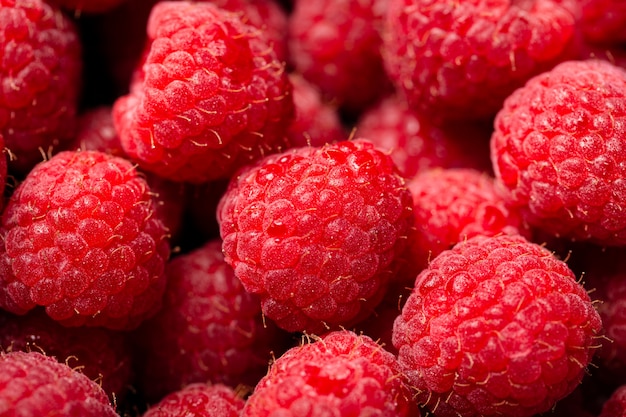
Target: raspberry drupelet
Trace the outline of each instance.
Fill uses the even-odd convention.
[[[267,374],[259,383],[247,401],[242,413],[242,417],[265,417],[274,416],[289,417],[312,416],[333,416],[337,417],[360,416],[400,417],[419,416],[419,412],[413,409],[405,379],[400,370],[396,358],[367,336],[359,335],[349,331],[335,331],[326,334],[321,338],[290,349],[273,363]]]
[[[183,416],[192,417],[240,417],[244,404],[244,400],[238,396],[236,392],[231,388],[227,386],[219,384],[211,385],[200,383],[197,383],[188,385],[181,389],[168,395],[156,404],[152,406],[144,413],[142,417],[179,417]]]
[[[81,87],[78,81],[81,77],[82,65],[82,55],[78,32],[72,21],[58,8],[42,0],[0,0],[0,49],[2,53],[2,63],[0,69],[0,132],[13,156],[9,166],[11,171],[23,175],[42,159],[42,151],[46,152],[71,139],[74,132],[79,95]]]
[[[396,271],[398,259],[404,251],[408,231],[412,224],[411,196],[390,157],[377,149],[367,140],[358,139],[317,147],[297,148],[268,157],[256,164],[243,169],[233,178],[218,207],[218,219],[225,257],[247,290],[260,296],[264,314],[286,330],[319,333],[338,326],[347,326],[367,316],[384,295],[388,283]]]
[[[575,19],[571,12],[558,1],[550,0],[515,1],[505,0],[485,1],[479,0],[390,0],[383,39],[383,57],[386,69],[395,86],[407,99],[415,109],[426,112],[437,119],[465,119],[490,118],[499,110],[505,98],[532,76],[547,70],[563,60],[571,58],[571,48],[575,31]]]
[[[518,208],[524,220],[534,228],[553,236],[608,245],[626,245],[626,148],[624,141],[626,126],[623,122],[626,116],[626,71],[606,61],[587,60],[565,62],[551,70],[535,77],[509,97],[497,116],[491,142],[491,155],[496,177],[510,205]]]
[[[502,235],[495,237],[478,236],[461,243],[442,253],[417,277],[414,288],[393,328],[393,343],[399,351],[398,359],[414,390],[416,401],[438,417],[471,417],[500,415],[527,417],[550,410],[556,402],[570,393],[578,386],[599,344],[598,340],[602,322],[589,296],[568,265],[554,257],[548,250],[519,236]]]
[[[147,46],[128,95],[117,98],[113,108],[114,120],[123,147],[127,154],[144,169],[172,180],[199,183],[221,178],[228,178],[236,169],[265,155],[286,148],[286,129],[293,115],[293,103],[290,84],[283,63],[278,60],[272,47],[258,28],[243,23],[239,15],[219,8],[210,3],[182,1],[166,1],[155,4],[147,24]]]
[[[191,383],[202,382],[222,383],[234,387],[241,385],[253,387],[265,373],[273,352],[276,356],[286,350],[290,337],[269,321],[264,322],[259,299],[245,290],[229,265],[224,261],[220,240],[211,240],[199,248],[172,259],[165,269],[168,281],[162,307],[155,317],[145,322],[137,331],[135,345],[139,347],[137,361],[140,371],[139,386],[148,400],[154,401]]]
[[[163,222],[158,218],[148,184],[129,161],[95,151],[65,151],[36,166],[12,194],[2,217],[2,263],[0,278],[0,298],[3,308],[15,313],[22,314],[38,305],[44,306],[49,317],[66,325],[102,326],[114,329],[132,329],[159,309],[165,285],[164,265],[170,254],[169,238]]]
[[[103,390],[96,382],[65,364],[38,352],[23,352],[0,353],[0,414],[4,416],[53,416],[114,417],[118,416]]]

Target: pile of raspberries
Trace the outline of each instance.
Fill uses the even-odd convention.
[[[626,417],[626,5],[613,0],[0,0],[0,417]]]

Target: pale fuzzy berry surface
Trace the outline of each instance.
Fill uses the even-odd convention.
[[[232,180],[218,207],[218,219],[225,257],[247,290],[261,297],[264,315],[287,331],[305,331],[319,334],[333,327],[347,325],[366,317],[380,300],[397,267],[396,262],[404,250],[408,230],[412,223],[411,196],[390,157],[374,148],[367,140],[362,139],[315,147],[299,148],[271,156],[239,172]]]
[[[102,389],[97,383],[78,371],[71,368],[67,365],[37,352],[12,352],[0,354],[0,414],[4,416],[50,416],[54,415],[65,416],[98,417],[119,417]]]
[[[40,309],[35,309],[24,315],[18,316],[0,310],[0,350],[4,352],[19,351],[27,352],[31,351],[42,352],[73,368],[80,369],[82,373],[99,384],[112,401],[122,402],[132,382],[133,374],[131,348],[129,341],[125,333],[99,328],[88,328],[64,327],[50,318]]]
[[[379,31],[387,8],[387,1],[375,0],[354,1],[346,0],[322,0],[310,1],[303,0],[294,2],[294,7],[289,20],[289,58],[295,70],[320,89],[323,98],[334,103],[350,114],[358,114],[393,89],[384,70],[380,51],[382,42]]]
[[[143,415],[143,417],[179,417],[183,416],[194,417],[240,417],[244,404],[244,400],[238,396],[236,392],[231,388],[222,384],[210,385],[198,383],[191,384],[177,391],[170,394],[148,409]]]
[[[238,15],[204,2],[160,2],[153,7],[147,25],[148,40],[143,58],[138,68],[130,93],[117,99],[113,108],[115,125],[125,152],[143,168],[171,180],[199,183],[231,176],[236,169],[285,146],[285,133],[288,122],[293,116],[293,103],[290,84],[283,63],[278,60],[267,40],[256,27],[243,23]]]
[[[157,216],[148,184],[127,160],[95,151],[65,152],[58,154],[34,168],[11,196],[2,218],[3,242],[3,273],[0,278],[3,307],[13,312],[22,313],[38,306],[44,306],[49,316],[66,325],[86,325],[101,326],[117,329],[131,329],[157,311],[165,286],[164,266],[170,252],[169,241],[166,228]]]
[[[11,170],[22,175],[43,159],[39,148],[46,152],[61,143],[71,139],[74,131],[79,94],[81,90],[80,80],[82,68],[82,57],[81,46],[76,26],[60,9],[42,0],[1,0],[0,5],[0,48],[3,52],[0,68],[0,132],[14,157],[10,164]]]
[[[150,401],[154,401],[191,383],[209,381],[213,383],[222,383],[234,387],[241,385],[253,387],[265,373],[273,354],[278,355],[288,347],[291,338],[270,322],[264,322],[259,299],[245,290],[229,265],[224,261],[220,240],[211,240],[198,249],[172,259],[166,269],[168,282],[162,308],[156,316],[148,321],[139,329],[134,338],[140,372],[139,388]]]
[[[451,0],[390,0],[388,7],[384,34],[383,56],[386,70],[398,90],[404,94],[412,106],[440,119],[490,118],[499,110],[505,98],[532,76],[547,70],[556,64],[570,57],[570,45],[574,39],[575,19],[571,12],[557,1],[549,0],[519,1],[498,0],[489,2],[478,0],[459,1]]]
[[[525,221],[545,233],[576,240],[592,241],[599,244],[620,246],[626,244],[626,212],[624,205],[626,194],[626,173],[623,162],[626,157],[626,148],[624,144],[626,109],[626,71],[606,61],[589,60],[566,62],[534,78],[508,98],[496,117],[494,133],[491,140],[491,155],[497,180],[506,192],[506,197],[511,205],[518,207]]]
[[[412,410],[409,394],[404,377],[400,371],[396,358],[367,336],[360,335],[347,331],[336,331],[327,334],[321,338],[290,349],[273,363],[267,374],[259,383],[247,401],[241,417],[298,416],[333,416],[340,417],[374,415],[384,417],[419,416],[419,412]]]
[[[503,196],[496,187],[493,177],[473,169],[439,169],[435,168],[418,174],[407,182],[407,186],[411,192],[413,200],[414,227],[409,236],[409,252],[403,273],[405,279],[412,284],[420,271],[427,266],[429,262],[442,252],[467,239],[478,235],[491,236],[502,234],[529,234],[522,222],[521,217],[516,211],[509,208]]]
[[[602,324],[589,296],[567,265],[553,256],[548,250],[521,237],[504,235],[496,237],[477,236],[441,253],[417,278],[413,291],[394,325],[392,342],[399,350],[399,361],[414,390],[416,401],[439,417],[461,416],[466,417],[503,415],[521,417],[546,412],[578,386],[598,346],[598,338]]]

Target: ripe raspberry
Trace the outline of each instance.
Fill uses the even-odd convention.
[[[605,61],[587,60],[562,63],[550,71],[535,77],[509,97],[496,119],[491,145],[491,153],[496,177],[506,191],[509,202],[520,209],[522,216],[530,225],[550,234],[578,240],[588,240],[605,245],[626,245],[626,180],[626,173],[623,162],[626,155],[623,138],[626,134],[626,125],[620,122],[626,115],[626,72]]]
[[[124,149],[143,168],[166,178],[178,181],[199,182],[228,177],[239,167],[281,148],[285,143],[284,133],[293,111],[291,87],[282,63],[277,60],[272,49],[257,28],[242,23],[238,16],[208,3],[163,1],[157,4],[152,10],[147,28],[149,43],[143,62],[137,73],[137,79],[129,94],[118,99],[114,105],[114,121]]]
[[[384,417],[408,416],[411,411],[409,392],[395,357],[366,336],[360,336],[348,331],[337,331],[328,333],[320,339],[289,350],[275,361],[267,374],[259,383],[245,405],[242,417],[297,416],[333,416],[338,417],[374,415]]]
[[[76,112],[82,67],[81,48],[76,27],[59,9],[41,0],[0,0],[0,49],[2,53],[2,63],[0,67],[0,81],[2,88],[0,95],[0,132],[15,159],[10,161],[10,169],[21,174],[28,172],[34,165],[42,160],[41,148],[45,152],[70,139],[74,133]]]
[[[557,1],[549,0],[516,1],[498,0],[488,2],[476,0],[390,0],[383,40],[383,57],[386,69],[397,89],[403,93],[414,108],[440,118],[448,119],[489,118],[499,110],[505,98],[532,76],[547,70],[570,56],[569,47],[574,38],[575,23],[574,16]]]
[[[172,393],[150,408],[143,415],[143,417],[178,417],[182,416],[197,417],[240,417],[245,402],[231,388],[224,385],[209,385],[198,383],[189,385],[178,391]]]
[[[318,88],[299,74],[291,73],[289,77],[293,87],[293,97],[295,109],[295,117],[288,129],[287,134],[290,145],[294,147],[313,146],[322,146],[327,143],[332,143],[346,140],[347,136],[343,129],[339,115],[335,107],[324,101]]]
[[[74,12],[75,14],[80,15],[81,13],[94,14],[107,12],[121,5],[125,0],[46,0],[50,3]]]
[[[80,369],[82,373],[91,379],[98,382],[111,399],[120,402],[124,397],[131,383],[132,371],[132,358],[130,348],[125,334],[101,328],[78,328],[62,326],[50,318],[41,310],[36,309],[23,316],[18,316],[0,310],[0,350],[5,352],[16,351],[41,351],[59,361]]]
[[[615,390],[610,397],[604,404],[601,412],[599,417],[622,417],[626,416],[626,385],[622,385]]]
[[[488,157],[489,139],[491,131],[479,124],[453,123],[440,126],[433,124],[430,118],[409,108],[406,102],[396,95],[387,97],[363,113],[357,122],[356,131],[359,136],[368,138],[381,149],[387,150],[405,178],[411,178],[420,172],[435,167],[449,168],[458,167],[470,167],[483,170],[490,169],[491,162]]]
[[[129,159],[122,147],[119,136],[116,131],[114,126],[111,107],[103,106],[89,110],[79,117],[79,126],[77,136],[68,148],[72,150],[77,149],[99,151],[124,158]],[[152,173],[142,173],[148,183],[155,205],[157,217],[161,219],[167,228],[173,243],[178,239],[182,231],[182,223],[185,206],[185,197],[187,192],[185,184],[166,180]]]
[[[502,234],[528,234],[517,212],[508,208],[502,195],[496,188],[494,179],[478,171],[469,169],[433,169],[422,172],[406,183],[413,196],[413,213],[416,225],[409,235],[409,260],[404,269],[403,276],[412,284],[419,272],[427,266],[429,262],[442,252],[467,239],[478,235],[491,236]]]
[[[601,320],[584,288],[577,282],[573,273],[565,263],[557,259],[546,249],[519,236],[502,235],[497,237],[477,236],[441,253],[417,278],[415,287],[393,329],[393,343],[399,350],[399,361],[415,389],[417,402],[441,417],[461,415],[465,417],[502,415],[524,417],[549,410],[557,401],[573,391],[580,382],[597,346],[596,336],[601,329]]]
[[[381,299],[396,268],[395,263],[404,249],[408,230],[412,223],[410,194],[391,159],[365,139],[326,145],[320,148],[305,147],[270,156],[256,164],[240,171],[232,180],[218,207],[218,219],[225,257],[247,290],[260,296],[264,314],[286,330],[319,333],[338,326],[347,326],[365,317]]]
[[[586,39],[595,43],[616,44],[626,42],[626,4],[620,0],[576,0],[580,7],[581,11],[580,22],[579,24]]]
[[[232,269],[224,260],[220,240],[213,240],[198,249],[173,259],[166,268],[168,283],[162,307],[159,313],[140,328],[138,335],[141,387],[149,400],[158,400],[164,395],[177,390],[190,383],[208,381],[236,386],[243,383],[253,387],[265,373],[273,350],[281,349],[281,344],[287,342],[287,337],[274,326],[263,322],[259,300],[253,295],[245,291]]]
[[[375,102],[386,93],[392,91],[391,84],[385,73],[380,52],[382,42],[379,32],[387,6],[387,0],[367,0],[361,1],[339,0],[319,0],[313,1],[299,0],[294,3],[294,9],[289,18],[289,56],[295,70],[310,82],[318,86],[325,100],[336,104],[348,113],[357,114]]]
[[[164,225],[155,215],[155,209],[148,185],[127,160],[95,151],[74,152],[65,151],[36,166],[14,192],[5,210],[2,223],[8,270],[1,276],[3,308],[20,314],[38,305],[45,306],[47,314],[55,320],[70,326],[85,325],[124,329],[133,328],[158,309],[165,285],[164,264],[169,255],[169,243]]]
[[[9,353],[0,353],[0,415],[7,416],[53,416],[114,417],[118,416],[101,387],[81,373],[64,364],[37,352],[11,352]]]

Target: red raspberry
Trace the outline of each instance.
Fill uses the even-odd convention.
[[[163,1],[157,4],[152,10],[147,28],[149,43],[146,54],[131,93],[118,99],[114,105],[114,119],[124,150],[146,170],[175,181],[203,182],[214,179],[229,177],[237,168],[284,146],[284,134],[293,110],[290,84],[283,64],[279,62],[264,36],[260,35],[258,29],[242,23],[238,16],[208,3]]]
[[[488,157],[489,139],[491,131],[480,125],[461,123],[445,124],[441,126],[433,124],[430,117],[412,110],[403,99],[396,95],[391,95],[363,113],[357,122],[356,131],[359,136],[368,138],[381,149],[387,150],[405,178],[411,178],[420,172],[435,167],[451,168],[456,167],[471,167],[479,169],[490,169],[491,162]]]
[[[324,101],[318,88],[298,74],[292,72],[289,76],[293,87],[293,97],[295,109],[295,118],[288,128],[287,134],[290,145],[294,147],[313,146],[322,146],[327,143],[332,143],[348,139],[344,131],[339,115],[335,107]]]
[[[122,146],[114,125],[111,108],[107,106],[103,106],[89,110],[79,117],[79,128],[76,138],[68,149],[74,149],[100,151],[112,155],[129,159]],[[142,173],[149,185],[153,199],[156,204],[157,217],[161,219],[167,228],[173,242],[177,240],[182,232],[182,223],[185,206],[186,188],[185,184],[166,180],[153,173]]]
[[[42,159],[42,151],[47,152],[59,144],[70,139],[74,133],[76,112],[82,67],[81,48],[76,27],[60,10],[41,0],[0,0],[0,49],[2,53],[2,63],[0,67],[0,80],[2,87],[0,94],[0,132],[14,157],[10,163],[10,169],[24,174]]]
[[[325,100],[335,103],[348,113],[359,113],[392,89],[384,69],[380,50],[382,41],[378,30],[382,24],[387,5],[387,0],[365,0],[361,1],[341,0],[318,0],[314,1],[300,0],[295,2],[289,21],[289,56],[295,70],[303,75],[305,79],[318,86]]]
[[[395,269],[395,262],[404,249],[408,230],[412,223],[411,196],[390,157],[379,151],[367,140],[355,140],[326,145],[320,148],[305,147],[270,156],[256,164],[240,171],[232,180],[218,207],[218,217],[226,261],[234,267],[235,273],[247,290],[260,296],[264,314],[286,330],[319,333],[338,326],[346,326],[365,317],[381,299]]]
[[[259,383],[245,405],[242,417],[260,417],[279,416],[283,417],[318,416],[331,416],[340,417],[374,415],[384,417],[408,416],[411,411],[409,392],[395,357],[367,336],[360,336],[348,331],[336,331],[328,333],[320,339],[289,350],[275,361],[267,374]]]
[[[0,350],[5,352],[14,351],[41,351],[59,361],[80,369],[82,373],[99,384],[109,396],[111,400],[115,399],[118,403],[123,399],[131,383],[132,373],[132,357],[130,347],[125,334],[101,328],[79,328],[62,326],[50,318],[41,310],[36,309],[23,316],[17,316],[0,310]]]
[[[95,14],[107,12],[121,5],[125,0],[46,0],[50,3],[69,10],[79,15],[82,13]]]
[[[155,209],[148,185],[127,160],[94,151],[75,152],[65,151],[36,166],[14,192],[5,210],[2,220],[4,243],[9,272],[1,275],[3,307],[15,313],[22,313],[38,305],[45,306],[49,316],[66,325],[78,325],[103,326],[115,329],[131,329],[158,310],[165,285],[164,265],[170,251],[165,227],[155,214]]]
[[[221,241],[213,240],[198,249],[173,259],[166,268],[168,283],[162,307],[159,313],[140,328],[138,335],[141,387],[149,400],[155,400],[190,383],[208,381],[236,386],[242,384],[254,386],[267,370],[273,348],[278,351],[287,339],[275,326],[264,323],[258,298],[245,291],[229,265],[225,263],[221,248]]]
[[[508,208],[502,195],[496,188],[494,179],[479,171],[468,169],[433,169],[422,172],[406,183],[413,196],[413,213],[416,225],[409,235],[409,248],[410,254],[403,274],[412,285],[416,276],[433,259],[443,251],[469,238],[480,235],[491,236],[502,234],[528,234],[517,212]]]
[[[611,395],[609,399],[604,403],[601,413],[598,417],[622,417],[626,416],[626,385],[622,385],[615,390]]]
[[[626,169],[622,162],[626,156],[626,149],[623,139],[626,135],[626,125],[620,122],[626,115],[626,71],[604,61],[587,60],[562,63],[550,71],[535,77],[509,97],[496,119],[491,145],[491,153],[496,177],[506,191],[509,202],[520,209],[523,217],[530,225],[550,234],[578,240],[588,240],[607,245],[626,245]]]
[[[54,359],[37,352],[12,352],[8,353],[0,353],[0,414],[4,416],[53,416],[114,417],[118,416],[103,391],[98,384],[79,372],[62,363],[58,362]]]
[[[574,38],[575,17],[557,1],[549,0],[516,1],[496,0],[487,2],[479,0],[390,0],[389,4],[384,39],[383,56],[386,69],[395,86],[406,96],[412,107],[444,119],[483,118],[493,116],[500,108],[504,99],[533,75],[543,72],[569,57],[569,47]]]
[[[417,401],[439,417],[469,417],[502,415],[524,417],[549,410],[557,401],[573,391],[580,382],[597,346],[597,335],[601,329],[601,320],[585,290],[565,263],[557,259],[546,249],[519,236],[502,235],[497,237],[477,236],[441,253],[416,279],[415,287],[393,328],[393,343],[399,350],[399,361],[414,387]]]
[[[626,42],[626,3],[621,0],[576,0],[581,9],[580,26],[586,39],[595,43],[616,44]]]
[[[172,393],[150,408],[143,415],[143,417],[179,417],[183,416],[196,417],[240,417],[244,405],[244,401],[236,393],[232,388],[220,384],[214,385],[209,385],[198,383],[189,385],[178,391]]]

